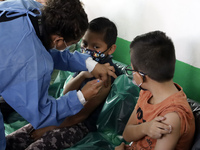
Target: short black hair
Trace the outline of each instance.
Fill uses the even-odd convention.
[[[158,31],[153,31],[136,37],[131,43],[130,46],[131,62],[135,70],[141,71],[145,73],[152,79],[156,81],[161,82],[168,81],[172,79],[174,75],[176,58],[175,53],[175,49],[172,41],[164,32]]]
[[[84,10],[82,6],[82,3],[78,0],[48,0],[46,5],[42,9],[42,22],[43,32],[46,43],[44,43],[49,49],[49,45],[52,41],[50,40],[50,36],[54,34],[58,35],[62,37],[63,37],[66,42],[69,42],[73,40],[77,40],[83,36],[89,25],[87,15]]]
[[[99,17],[94,19],[89,23],[89,28],[88,28],[90,31],[102,34],[104,34],[104,39],[103,39],[106,44],[107,44],[108,48],[112,46],[112,45],[116,43],[117,35],[117,28],[115,24],[107,18],[103,17]]]

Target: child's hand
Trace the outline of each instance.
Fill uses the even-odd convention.
[[[125,143],[123,141],[119,146],[115,147],[115,150],[129,150],[130,146],[129,145],[125,145]]]
[[[145,122],[149,125],[147,125],[148,127],[146,131],[148,132],[146,132],[148,136],[154,139],[159,139],[163,136],[162,135],[166,134],[170,134],[172,132],[172,128],[171,126],[166,124],[161,121],[163,121],[167,118],[159,116],[157,117],[151,121],[149,122]]]
[[[56,128],[56,126],[49,126],[47,127],[41,128],[36,130],[31,133],[31,138],[35,139],[33,140],[38,140],[39,139],[48,131],[52,130]]]
[[[94,76],[92,74],[87,71],[82,71],[80,74],[85,78],[92,78]]]

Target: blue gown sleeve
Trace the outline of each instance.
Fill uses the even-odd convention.
[[[86,59],[91,56],[87,55],[89,54],[83,54],[77,51],[76,51],[72,53],[68,50],[66,50],[62,52],[61,52],[57,50],[52,50],[54,49],[50,50],[50,53],[53,59],[54,63],[54,68],[60,70],[65,70],[73,72],[82,71],[87,71],[86,64]]]
[[[43,47],[39,47],[37,44],[33,46],[35,50],[27,51],[24,47],[23,43],[16,51],[7,55],[6,59],[2,58],[0,61],[0,79],[1,77],[0,86],[0,93],[4,98],[9,105],[13,107],[16,111],[36,128],[39,128],[51,125],[58,125],[68,116],[73,115],[80,111],[83,107],[79,100],[77,96],[77,91],[72,91],[63,96],[58,99],[56,99],[48,95],[48,90],[51,78],[51,74],[53,69],[53,61],[51,57],[47,51]],[[24,38],[24,43],[28,42],[28,38]],[[2,50],[2,54],[5,56],[6,51]]]

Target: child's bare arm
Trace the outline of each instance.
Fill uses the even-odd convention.
[[[161,138],[157,139],[157,144],[156,142],[155,150],[161,150],[159,149],[166,150],[171,150],[175,149],[175,148],[180,137],[181,120],[180,119],[177,113],[175,112],[171,112],[173,113],[169,113],[165,115],[165,119],[166,118],[163,122],[163,123],[168,124],[170,124],[172,127],[172,132],[169,134],[163,134]],[[188,148],[190,147],[186,148],[184,149],[190,149]]]
[[[138,126],[136,120],[136,110],[135,108],[131,115],[127,123],[123,133],[123,137],[127,142],[138,141],[136,140],[140,139],[146,135],[141,133],[140,132],[140,136],[138,132],[137,136],[133,136],[137,133],[135,133],[136,131],[134,130],[138,130],[136,129],[141,127],[142,126]],[[140,128],[139,130],[141,130]]]
[[[108,87],[103,87],[95,98],[89,101],[88,100],[86,104],[85,104],[83,109],[78,113],[77,114],[66,118],[64,121],[59,127],[66,127],[71,126],[75,124],[79,123],[86,119],[104,100],[105,102],[106,97],[107,97],[111,87],[111,83],[110,82]]]
[[[96,106],[100,106],[98,105],[105,100],[106,99],[104,99],[100,97],[101,98],[96,99],[98,100],[93,100],[89,101],[85,104],[83,109],[78,113],[75,115],[67,117],[63,122],[58,128],[67,127],[74,125],[83,121],[88,118],[88,116],[98,107]]]
[[[86,78],[89,78],[93,77],[90,73],[86,71],[83,71],[79,73],[75,78],[71,78],[70,81],[69,80],[65,87],[63,91],[63,95],[70,91],[74,90],[78,90],[80,87],[82,83]]]
[[[135,141],[137,141],[143,138],[143,137],[148,135],[150,137],[156,139],[158,139],[162,137],[162,135],[171,133],[170,132],[171,128],[169,125],[162,122],[163,121],[165,120],[165,117],[163,117],[159,116],[154,119],[153,120],[149,122],[145,122],[140,124],[136,124],[136,110],[134,110],[127,124],[123,133],[123,135],[124,139],[128,142]]]

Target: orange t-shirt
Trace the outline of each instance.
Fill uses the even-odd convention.
[[[159,116],[163,116],[171,112],[176,112],[179,116],[181,120],[180,138],[175,149],[178,150],[184,150],[185,146],[193,140],[193,138],[195,130],[195,122],[193,114],[191,109],[187,101],[187,98],[181,87],[179,85],[175,84],[178,89],[181,89],[176,93],[172,95],[160,103],[153,105],[148,103],[149,100],[152,96],[151,92],[141,90],[139,99],[135,107],[137,114],[136,113],[137,119],[137,124],[139,124],[144,122],[148,122],[154,119],[155,117]],[[152,150],[155,148],[156,142],[158,140],[150,138],[149,136],[145,136],[145,137],[138,141],[133,143],[130,148],[132,150]]]

